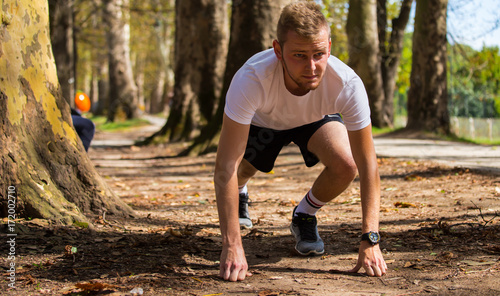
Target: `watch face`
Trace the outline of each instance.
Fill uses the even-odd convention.
[[[378,243],[380,238],[379,234],[375,232],[370,232],[369,235],[369,240],[373,243]]]

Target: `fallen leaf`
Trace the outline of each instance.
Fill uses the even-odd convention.
[[[74,286],[84,291],[99,291],[103,290],[107,288],[115,288],[118,286],[112,285],[108,285],[110,284],[95,282],[97,283],[78,283]]]
[[[393,204],[395,205],[394,206],[398,208],[402,208],[417,207],[416,205],[411,203],[405,202],[397,202]]]
[[[175,237],[183,237],[183,235],[180,231],[172,229],[171,227],[169,231],[170,233],[170,234],[174,236]]]
[[[424,179],[422,177],[415,174],[412,174],[405,177],[406,182],[407,181],[419,181]]]

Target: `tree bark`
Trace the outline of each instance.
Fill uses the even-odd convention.
[[[104,0],[104,7],[105,12],[104,19],[108,26],[107,37],[108,41],[109,61],[109,78],[110,82],[109,89],[109,97],[110,103],[108,113],[108,121],[114,121],[117,113],[123,112],[127,120],[128,119],[136,118],[139,114],[138,103],[137,87],[134,80],[130,54],[130,35],[129,16],[126,10],[129,0]]]
[[[225,1],[215,0],[203,0],[187,1],[177,0],[176,5],[175,73],[175,81],[169,116],[163,128],[145,141],[147,143],[154,141],[163,141],[164,137],[169,141],[190,140],[199,133],[200,122],[206,122],[211,120],[215,109],[222,85],[221,81],[224,70],[224,63],[227,51],[227,7]]]
[[[351,0],[349,6],[348,21],[346,26],[349,46],[349,64],[360,76],[364,83],[370,102],[372,124],[377,127],[393,127],[394,111],[393,102],[396,77],[402,50],[404,33],[408,21],[413,0],[402,0],[399,16],[392,20],[392,26],[389,40],[387,40],[387,0]]]
[[[448,134],[450,133],[450,120],[447,105],[447,59],[447,43],[446,34],[447,0],[417,0],[413,38],[413,46],[412,69],[410,79],[410,88],[408,94],[408,120],[406,128],[413,130],[420,130]]]
[[[218,134],[221,127],[226,94],[233,76],[242,65],[253,55],[261,51],[272,47],[272,42],[276,37],[276,28],[281,10],[285,5],[291,2],[291,0],[282,0],[278,1],[266,0],[237,0],[232,2],[231,32],[222,92],[219,98],[218,107],[213,120],[203,127],[202,131],[191,146],[180,154],[183,155],[191,155],[205,153],[215,150],[218,140]]]
[[[370,105],[372,124],[377,127],[385,126],[383,107],[384,97],[382,76],[381,71],[381,61],[377,28],[377,5],[376,0],[350,0],[348,18],[346,28],[348,36],[349,65],[353,68],[363,81],[368,95]]]
[[[2,179],[0,186],[0,209],[2,216],[6,216],[14,203],[16,217],[46,218],[64,224],[71,224],[77,221],[90,223],[88,217],[103,212],[124,216],[132,215],[132,210],[113,193],[96,171],[88,157],[72,125],[69,106],[62,96],[50,43],[48,12],[48,3],[44,1],[3,1],[1,14],[2,24],[0,31],[0,153],[1,160],[0,173]],[[15,201],[9,203],[8,199]]]
[[[156,12],[155,33],[157,41],[160,60],[160,66],[158,70],[156,87],[152,90],[149,108],[149,112],[154,114],[168,110],[168,100],[172,91],[174,83],[174,77],[171,53],[172,53],[174,28],[175,18],[174,12],[175,4],[174,0],[168,0],[163,7],[159,0],[155,0],[153,3],[155,8],[159,11],[163,8],[170,11],[165,18],[162,12]]]
[[[392,19],[392,28],[389,40],[387,42],[387,11],[386,6],[387,0],[378,0],[377,10],[378,14],[379,46],[381,54],[381,68],[384,94],[383,109],[383,114],[384,126],[388,126],[393,127],[394,117],[394,92],[396,83],[397,73],[399,67],[401,55],[403,48],[403,44],[405,29],[408,23],[413,0],[405,0],[401,1],[400,13],[397,18]]]
[[[75,88],[75,49],[73,29],[74,23],[73,10],[74,0],[49,0],[50,32],[52,48],[57,69],[58,76],[63,97],[72,106],[74,106]]]

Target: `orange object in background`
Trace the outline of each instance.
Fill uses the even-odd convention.
[[[78,109],[82,112],[88,112],[90,109],[91,103],[89,98],[85,93],[81,92],[77,92],[75,96],[75,104]]]

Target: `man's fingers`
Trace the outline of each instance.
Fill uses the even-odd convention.
[[[367,275],[371,276],[375,276],[379,277],[384,275],[386,272],[386,268],[380,267],[376,265],[366,266],[365,268]]]
[[[373,275],[379,277],[383,275],[383,274],[381,270],[378,266],[375,265],[371,267],[373,271]]]
[[[232,270],[229,278],[230,279],[228,280],[233,282],[238,280],[239,278],[240,272],[235,270]]]
[[[351,273],[357,273],[361,267],[362,266],[360,262],[356,263],[358,264],[352,269],[348,271]]]
[[[229,270],[221,268],[223,267],[221,265],[220,272],[219,276],[225,280],[228,280],[229,278],[229,274],[230,276]]]
[[[246,276],[251,276],[252,274],[246,270],[243,270],[243,269],[239,271],[237,278],[238,281],[242,281],[244,280]]]
[[[229,267],[223,266],[221,263],[220,270],[220,277],[224,279],[225,280],[229,280],[230,276],[230,274],[231,272]]]
[[[231,269],[231,266],[227,266],[225,267],[221,266],[220,273],[220,277],[224,279],[224,280],[235,281],[242,281],[248,276],[252,276],[252,274],[245,269],[243,268],[238,268],[234,266]]]
[[[365,266],[364,268],[366,272],[367,275],[370,276],[374,276],[375,274],[375,273],[374,269],[370,266]]]
[[[380,267],[376,265],[363,265],[362,263],[358,263],[354,268],[348,271],[348,272],[352,273],[356,273],[362,268],[363,268],[368,276],[382,276],[386,273],[387,267]]]

